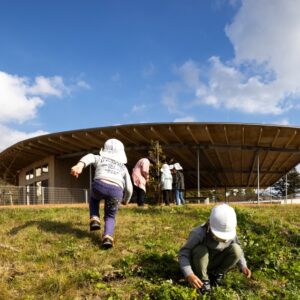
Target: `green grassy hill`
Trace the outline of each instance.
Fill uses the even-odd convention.
[[[178,250],[185,241],[191,229],[195,226],[207,220],[211,206],[188,206],[186,207],[156,207],[143,209],[131,208],[123,208],[119,210],[115,235],[116,243],[114,249],[103,250],[99,247],[100,233],[88,232],[88,208],[83,208],[0,208],[0,299],[148,299],[197,299],[196,292],[186,284],[178,268],[177,257]],[[249,281],[237,270],[229,272],[226,277],[226,286],[215,289],[212,299],[300,299],[299,225],[300,221],[300,206],[236,206],[239,236],[250,268],[254,277]]]

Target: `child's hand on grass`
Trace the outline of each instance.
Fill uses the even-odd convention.
[[[252,274],[250,269],[249,269],[246,267],[245,266],[242,270],[242,273],[248,278],[250,278]]]
[[[203,284],[203,283],[195,274],[191,274],[187,276],[187,279],[191,286],[195,288],[200,288]]]

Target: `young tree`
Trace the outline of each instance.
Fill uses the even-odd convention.
[[[294,168],[288,172],[287,175],[287,179],[286,176],[284,176],[273,185],[273,189],[278,196],[282,196],[282,197],[286,195],[286,187],[287,189],[287,194],[293,194],[297,192],[297,191],[300,187],[300,175],[296,169],[297,168]]]
[[[166,156],[163,151],[162,147],[159,142],[160,141],[155,141],[151,140],[150,145],[150,147],[148,153],[149,157],[156,161],[155,167],[151,168],[150,167],[149,176],[149,181],[148,185],[149,193],[151,193],[153,197],[153,204],[158,204],[161,202],[160,195],[160,170],[163,164],[166,160]]]

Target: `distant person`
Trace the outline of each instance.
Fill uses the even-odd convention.
[[[236,234],[236,229],[237,221],[234,209],[226,204],[222,204],[214,207],[211,211],[209,219],[206,223],[195,227],[191,232],[187,241],[179,251],[179,264],[184,276],[191,286],[197,289],[199,294],[203,295],[211,293],[211,287],[221,285],[225,274],[237,264],[242,272],[249,278],[251,277],[251,272],[248,268],[243,252]]]
[[[168,164],[163,164],[162,168],[161,169],[161,179],[160,184],[161,182],[161,187],[163,194],[163,200],[165,204],[165,205],[169,206],[172,195],[172,182],[173,180],[171,172]]]
[[[133,187],[131,181],[130,176],[126,167],[127,159],[122,142],[116,139],[110,139],[105,142],[103,150],[102,148],[98,156],[91,153],[82,157],[76,165],[71,168],[71,174],[77,178],[82,172],[82,169],[92,164],[95,166],[95,175],[92,185],[91,196],[89,205],[90,215],[90,231],[100,230],[100,217],[99,208],[100,200],[104,198],[104,219],[105,223],[104,232],[102,240],[102,246],[105,248],[112,248],[114,240],[113,236],[115,225],[115,220],[120,202],[126,204],[129,202],[132,195]]]
[[[137,205],[141,207],[144,206],[145,200],[146,189],[146,185],[149,180],[149,172],[150,166],[154,164],[154,160],[148,157],[149,158],[141,158],[136,164],[132,171],[132,178],[134,186],[134,190],[136,191],[137,199]]]
[[[175,201],[176,197],[175,195],[176,185],[176,169],[174,168],[174,164],[170,165],[169,166],[171,172],[172,178],[172,198],[171,202],[175,204],[176,204],[176,199]]]
[[[182,167],[179,163],[175,163],[174,166],[175,171],[176,170],[175,175],[176,173],[175,180],[175,197],[176,205],[180,205],[185,204],[184,194],[185,188],[184,176]]]

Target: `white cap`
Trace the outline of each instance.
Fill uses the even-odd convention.
[[[183,170],[183,169],[179,163],[175,163],[174,166],[175,169],[178,170]]]
[[[125,153],[124,146],[122,142],[116,139],[110,139],[105,142],[104,146],[105,147],[100,150],[100,156],[112,159],[119,162],[124,164],[127,163],[127,158]]]
[[[162,172],[166,174],[170,174],[170,172],[171,174],[170,169],[168,164],[163,164],[161,169],[161,173]]]
[[[174,165],[172,163],[170,166],[169,164],[169,168],[171,171],[174,167]]]
[[[228,240],[233,239],[236,235],[236,227],[237,223],[236,214],[233,208],[226,204],[222,204],[214,207],[211,212],[209,219],[210,228],[212,232],[216,237],[224,240]]]

